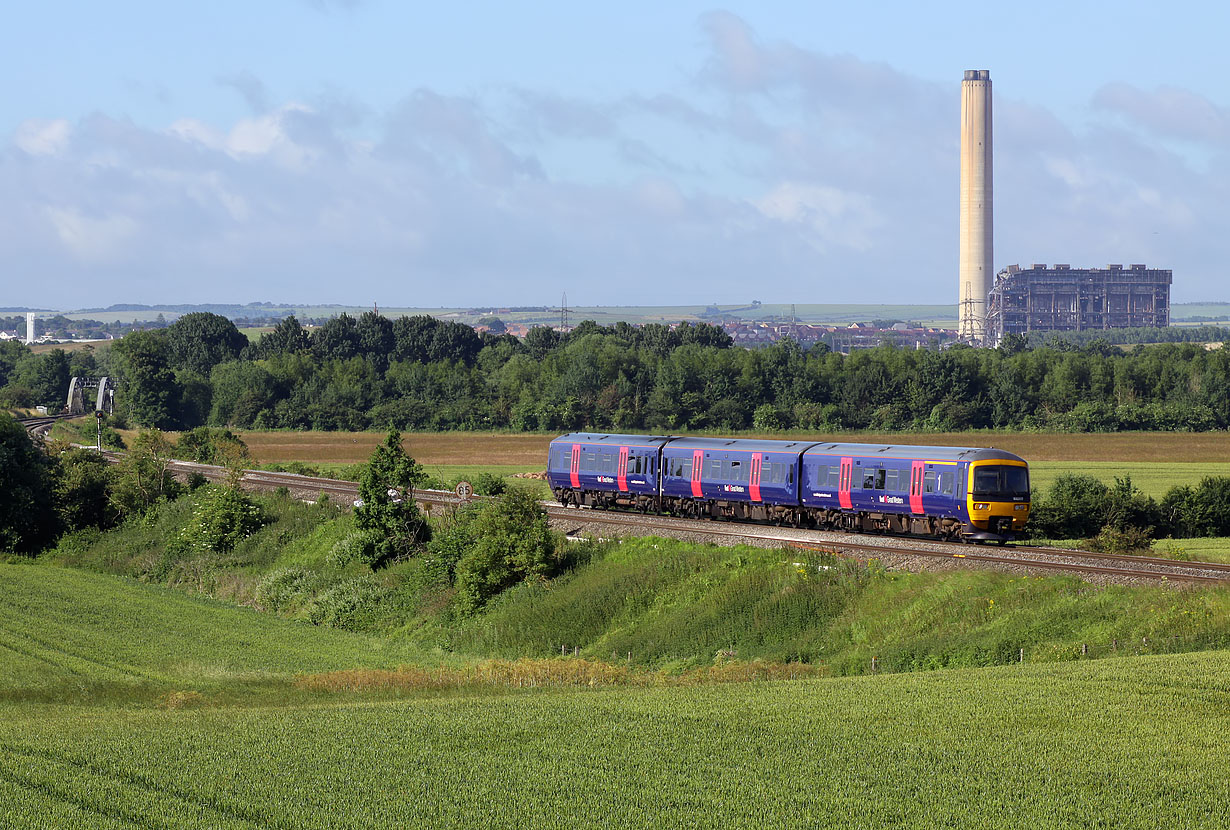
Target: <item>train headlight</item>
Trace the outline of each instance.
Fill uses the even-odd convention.
[[[973,503],[973,509],[977,511],[989,509],[989,503]]]
[[[1029,504],[1014,504],[1014,510],[1019,511],[1024,511],[1029,509]]]

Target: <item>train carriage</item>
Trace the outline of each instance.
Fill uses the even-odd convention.
[[[671,440],[662,447],[662,509],[681,515],[776,521],[796,523],[798,515],[797,473],[800,454],[813,443],[761,440],[683,437]]]
[[[805,513],[818,527],[900,533],[1004,542],[1022,529],[1029,512],[1028,464],[1016,455],[995,449],[827,443],[814,445],[803,453],[801,463],[801,502]]]
[[[595,507],[620,507],[643,510],[658,510],[658,469],[660,448],[671,439],[667,436],[579,433],[569,433],[553,440],[549,447],[548,470],[548,484],[561,504],[583,505]]]

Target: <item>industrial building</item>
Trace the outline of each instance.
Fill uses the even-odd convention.
[[[1027,334],[1040,331],[1080,331],[1115,328],[1168,326],[1172,270],[1151,269],[1142,264],[1122,265],[1112,264],[1103,269],[1073,269],[1067,264],[1034,264],[1026,269],[1014,264],[998,274],[989,296],[987,322],[989,345],[997,345],[1006,334]]]

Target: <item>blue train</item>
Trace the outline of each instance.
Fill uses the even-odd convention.
[[[569,433],[551,441],[547,479],[555,497],[564,505],[661,513],[694,518],[723,518],[835,530],[912,534],[950,540],[1007,542],[1021,532],[1031,511],[1028,463],[1014,454],[993,449],[613,434]]]

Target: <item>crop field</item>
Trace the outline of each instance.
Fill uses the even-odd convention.
[[[1099,461],[1042,461],[1030,463],[1031,485],[1040,492],[1045,492],[1058,476],[1065,474],[1082,474],[1092,476],[1112,486],[1117,478],[1130,477],[1132,484],[1146,494],[1160,500],[1171,487],[1183,485],[1195,485],[1205,476],[1230,476],[1230,462],[1202,463],[1198,462],[1180,463]]]
[[[396,641],[341,633],[109,577],[40,565],[0,565],[0,799],[3,827],[87,827],[730,826],[1220,827],[1230,806],[1223,761],[1230,744],[1230,654],[1224,651],[841,678],[800,679],[609,685],[599,664],[573,659],[538,660],[517,678],[556,681],[513,683],[514,663],[500,671],[433,670],[435,677],[470,677],[460,685],[398,687],[387,679],[422,675],[414,669],[372,670],[442,659],[409,652]],[[781,672],[746,672],[747,677],[787,677]]]
[[[27,565],[0,565],[0,700],[53,701],[105,698],[140,699],[188,684],[194,689],[228,689],[238,683],[265,683],[305,671],[325,671],[357,665],[396,665],[414,654],[375,637],[304,626],[249,609],[109,577],[67,569]]]
[[[835,679],[674,688],[528,691],[390,701],[350,694],[281,706],[215,706],[186,694],[157,707],[0,704],[0,797],[9,826],[341,827],[810,826],[839,827],[1222,827],[1230,804],[1223,768],[1230,730],[1230,656],[1217,654]]]

